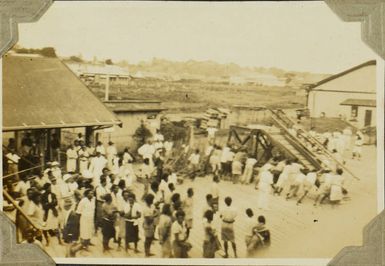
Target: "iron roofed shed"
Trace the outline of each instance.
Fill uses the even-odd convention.
[[[356,106],[375,107],[376,107],[376,100],[374,99],[348,99],[344,101],[339,105]]]
[[[307,106],[312,117],[319,117],[340,118],[345,120],[354,126],[358,128],[369,126],[374,126],[376,123],[376,105],[375,107],[377,83],[376,76],[377,72],[375,60],[371,60],[331,76],[314,84],[309,87],[307,98]]]
[[[19,56],[7,55],[3,57],[3,131],[11,131],[48,128],[63,128],[93,126],[109,126],[121,124],[114,114],[106,108],[102,102],[81,82],[72,71],[68,68],[57,58],[51,58],[31,56]]]

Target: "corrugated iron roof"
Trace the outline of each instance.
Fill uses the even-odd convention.
[[[7,55],[3,57],[3,131],[24,130],[28,129],[51,128],[62,128],[107,125],[121,124],[114,114],[107,109],[103,104],[76,76],[70,69],[57,58],[18,56],[18,57]]]
[[[167,109],[162,106],[160,101],[150,100],[146,100],[134,99],[132,100],[116,100],[104,101],[104,103],[111,111],[116,112],[151,112],[151,111],[155,112],[159,112]]]
[[[367,66],[376,65],[376,60],[371,60],[366,62],[351,68],[337,74],[327,77],[327,78],[320,81],[309,86],[310,87],[308,88],[313,90],[317,87],[323,84],[328,82],[345,75],[359,69]]]
[[[375,107],[376,107],[376,100],[370,99],[347,99],[341,103],[339,104],[341,105],[358,106]]]

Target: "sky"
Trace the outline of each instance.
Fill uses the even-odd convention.
[[[361,27],[359,22],[342,22],[323,1],[301,2],[126,2],[91,2],[64,1],[54,3],[38,22],[19,24],[19,45],[29,48],[55,47],[58,56],[82,55],[84,59],[91,59],[95,56],[99,59],[110,58],[114,61],[125,60],[132,63],[160,58],[176,61],[199,60],[210,60],[222,63],[235,63],[242,66],[275,67],[291,70],[333,74],[375,58],[375,53],[361,41]]]

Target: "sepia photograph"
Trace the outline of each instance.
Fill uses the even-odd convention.
[[[323,1],[259,2],[198,2],[64,1],[54,3],[37,22],[18,24],[18,42],[2,58],[2,119],[3,212],[16,226],[16,242],[37,245],[56,261],[110,263],[117,261],[130,263],[130,259],[150,259],[152,264],[161,258],[171,264],[178,258],[207,259],[254,259],[317,259],[323,261],[333,258],[345,246],[362,246],[362,230],[383,208],[383,178],[377,165],[383,163],[383,146],[376,146],[384,125],[383,94],[384,65],[382,59],[361,40],[360,22],[343,22]]]

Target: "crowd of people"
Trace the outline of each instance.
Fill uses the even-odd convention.
[[[198,223],[194,219],[194,191],[190,186],[184,193],[177,193],[175,189],[187,179],[193,181],[198,177],[209,178],[211,182],[210,193],[206,195],[204,208],[200,222],[203,226],[202,256],[206,258],[214,258],[219,250],[223,250],[223,257],[229,257],[229,243],[232,248],[234,257],[238,257],[234,231],[234,224],[239,211],[232,207],[233,198],[229,195],[220,195],[219,182],[228,182],[254,186],[257,191],[256,204],[260,210],[270,210],[269,201],[272,195],[290,200],[295,198],[297,205],[301,204],[310,194],[314,194],[313,202],[315,206],[322,204],[327,200],[333,204],[339,203],[348,192],[344,186],[345,178],[339,164],[325,163],[321,170],[307,169],[296,159],[291,159],[278,155],[261,165],[245,146],[226,145],[222,147],[215,143],[215,137],[209,136],[208,144],[205,150],[200,150],[185,144],[175,149],[171,141],[165,141],[163,136],[159,131],[139,147],[135,156],[126,148],[120,154],[111,140],[106,148],[101,142],[86,145],[81,135],[67,148],[65,169],[62,169],[57,161],[49,162],[43,172],[36,175],[17,175],[17,182],[5,182],[5,188],[19,203],[22,212],[17,211],[16,222],[21,240],[31,243],[44,243],[49,246],[51,237],[56,237],[59,243],[67,246],[67,256],[75,256],[79,250],[89,250],[94,236],[101,233],[104,252],[114,249],[143,253],[147,257],[153,256],[152,247],[156,241],[160,245],[162,258],[187,258],[192,247],[189,240],[191,229]],[[270,244],[270,234],[264,215],[254,216],[252,208],[245,208],[244,213],[247,218],[247,233],[244,238],[248,256],[253,256],[255,251]],[[331,152],[341,152],[338,142],[340,135],[331,134],[326,136],[322,142]],[[362,135],[358,133],[352,150],[354,158],[361,158]],[[344,151],[349,148],[349,141],[344,136]],[[28,220],[34,221],[38,228],[32,227]],[[143,239],[143,252],[138,244]],[[344,131],[343,136],[350,135]],[[308,134],[316,134],[312,130]]]
[[[154,255],[151,250],[155,240],[160,244],[162,257],[187,258],[192,245],[189,240],[190,232],[194,224],[193,205],[194,190],[190,187],[183,193],[176,193],[176,187],[183,183],[184,177],[194,179],[200,169],[201,162],[199,150],[195,150],[190,154],[188,146],[183,147],[181,154],[176,154],[178,149],[172,149],[172,143],[165,141],[162,134],[158,133],[137,149],[138,161],[134,167],[135,156],[127,148],[120,154],[110,141],[106,149],[100,141],[95,146],[85,145],[80,135],[67,149],[65,167],[61,168],[59,162],[55,161],[47,163],[46,168],[39,174],[21,174],[14,178],[6,179],[5,190],[16,199],[21,210],[15,215],[20,241],[50,245],[52,236],[57,238],[58,243],[67,247],[67,256],[75,256],[79,250],[89,250],[94,236],[101,233],[104,252],[110,250],[112,245],[116,245],[116,249],[132,250],[136,253],[143,253],[147,257]],[[218,188],[206,197],[207,207],[202,214],[204,240],[202,244],[202,257],[213,258],[218,250],[224,249],[224,257],[228,257],[228,242],[232,243],[235,257],[236,255],[233,226],[236,213],[231,207],[231,196],[224,199],[227,208],[219,212]],[[263,232],[267,231],[264,226],[265,218],[261,216],[253,219],[255,226],[248,236],[248,242],[255,247],[264,243]],[[173,159],[187,157],[188,175],[175,171],[180,162]],[[219,181],[219,169],[214,169],[213,188]],[[222,224],[221,228],[213,226],[214,217],[220,217]],[[143,252],[137,244],[143,239]],[[219,235],[219,229],[224,242],[222,247]]]

